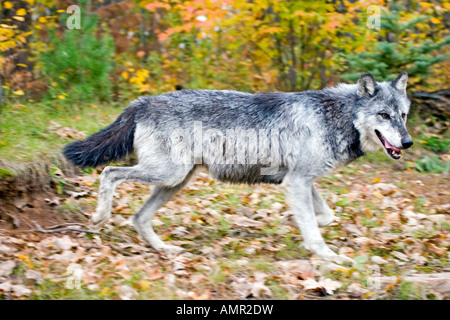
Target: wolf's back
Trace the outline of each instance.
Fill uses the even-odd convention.
[[[131,103],[115,121],[107,127],[93,134],[84,140],[75,141],[65,146],[63,150],[64,156],[73,164],[82,168],[89,167],[96,167],[111,161],[118,160],[124,157],[133,151],[133,146],[136,123],[135,119],[137,113],[143,104],[143,100],[139,99]]]

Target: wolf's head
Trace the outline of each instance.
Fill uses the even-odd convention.
[[[396,79],[390,82],[376,82],[370,73],[363,74],[359,79],[357,85],[357,90],[356,111],[354,124],[360,135],[361,147],[364,152],[374,151],[381,146],[391,158],[397,160],[401,158],[402,153],[402,149],[406,149],[412,146],[413,142],[407,130],[405,125],[410,106],[410,102],[407,97],[406,90],[408,76],[406,72],[402,72]]]

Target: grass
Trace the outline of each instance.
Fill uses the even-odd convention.
[[[433,297],[429,297],[425,296],[425,293],[423,289],[420,285],[404,281],[402,281],[399,288],[397,293],[398,299],[403,300],[425,300]]]
[[[368,153],[363,157],[357,159],[355,163],[361,164],[365,163],[376,164],[380,164],[392,162],[392,161],[394,161],[387,157],[385,151],[380,149],[374,152]]]
[[[9,162],[22,163],[51,156],[57,152],[67,143],[75,139],[70,137],[62,137],[51,128],[56,123],[64,127],[73,127],[87,134],[92,133],[112,122],[122,110],[121,108],[107,105],[98,106],[94,105],[89,105],[79,109],[67,110],[63,109],[59,110],[44,104],[31,103],[29,104],[17,104],[4,106],[1,111],[0,124],[0,158]],[[7,172],[2,171],[0,173],[3,177]]]
[[[16,176],[16,173],[13,171],[7,168],[0,168],[0,176],[1,178],[12,177]]]
[[[437,155],[434,155],[430,157],[426,156],[420,159],[417,159],[414,164],[414,168],[418,171],[424,173],[437,173],[446,172],[450,170],[450,161],[444,162],[441,161]]]
[[[440,153],[448,153],[450,149],[450,140],[445,137],[441,137],[431,136],[428,137],[424,135],[423,134],[420,138],[419,136],[420,142],[421,144],[435,152]]]

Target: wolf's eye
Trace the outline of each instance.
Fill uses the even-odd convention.
[[[390,116],[386,113],[380,113],[379,115],[384,119],[390,119]]]
[[[404,113],[402,113],[402,119],[405,120],[406,118],[406,114]]]

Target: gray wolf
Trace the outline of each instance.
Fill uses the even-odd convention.
[[[295,92],[270,92],[253,94],[234,91],[204,90],[182,90],[151,97],[141,97],[131,103],[113,124],[83,140],[72,142],[63,149],[64,155],[75,165],[82,167],[96,167],[121,158],[134,151],[138,159],[138,164],[131,167],[106,166],[100,176],[98,205],[91,219],[91,227],[98,229],[109,219],[114,191],[119,184],[128,181],[152,184],[154,188],[149,199],[133,216],[134,225],[141,237],[155,249],[177,252],[180,248],[166,244],[156,235],[152,226],[152,220],[158,209],[173,197],[187,182],[197,168],[204,166],[215,179],[232,183],[282,183],[286,186],[288,202],[304,240],[304,246],[321,259],[343,263],[351,263],[350,257],[336,254],[328,247],[322,237],[319,228],[330,224],[334,219],[334,214],[315,188],[314,180],[329,173],[339,166],[347,164],[369,152],[382,147],[389,157],[397,161],[402,155],[402,149],[410,148],[413,143],[405,125],[410,105],[406,92],[408,75],[405,71],[392,81],[376,82],[370,73],[363,74],[356,84],[343,84],[317,91]]]

